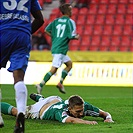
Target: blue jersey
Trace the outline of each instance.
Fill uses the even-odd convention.
[[[8,30],[12,29],[21,30],[28,33],[29,34],[31,34],[31,17],[30,13],[35,12],[33,11],[41,10],[40,4],[39,4],[38,0],[0,0],[0,31],[3,30],[7,29]]]

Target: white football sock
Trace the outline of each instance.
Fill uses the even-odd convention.
[[[27,102],[27,88],[23,81],[20,81],[18,82],[14,85],[16,97],[16,104],[18,112],[18,114],[21,112],[25,114]]]

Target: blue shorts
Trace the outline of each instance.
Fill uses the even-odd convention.
[[[13,72],[15,70],[22,69],[25,73],[28,63],[29,55],[31,48],[30,39],[30,35],[22,31],[14,30],[3,30],[2,32],[1,30],[0,37],[0,44],[1,54],[0,52],[1,56],[0,63],[0,68],[5,67],[6,67],[7,62],[10,61],[10,64],[11,62],[9,69],[8,67],[8,71]]]

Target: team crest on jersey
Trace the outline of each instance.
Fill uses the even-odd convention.
[[[62,113],[62,117],[67,116],[67,112],[65,111],[63,112]]]

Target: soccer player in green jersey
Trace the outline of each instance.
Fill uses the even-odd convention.
[[[63,84],[63,82],[67,75],[70,70],[71,70],[72,66],[72,62],[68,55],[67,54],[68,48],[68,44],[71,39],[79,39],[79,35],[77,34],[76,33],[76,26],[75,22],[71,19],[70,19],[72,12],[72,6],[69,4],[64,4],[59,7],[59,8],[62,14],[63,14],[62,17],[56,19],[52,22],[46,27],[45,32],[46,33],[50,36],[51,36],[52,42],[52,46],[51,50],[53,58],[52,65],[52,66],[51,70],[47,73],[46,74],[41,82],[41,83],[36,85],[38,95],[39,93],[40,95],[43,87],[46,83],[51,77],[52,75],[56,73],[57,69],[64,63],[66,66],[62,72],[60,81],[57,85],[57,89],[58,88],[60,92],[65,93],[66,93]]]
[[[85,116],[87,116],[100,117],[104,119],[104,122],[108,122],[112,123],[113,122],[111,114],[102,110],[97,107],[96,107],[89,103],[84,101],[80,96],[76,95],[70,96],[71,97],[67,100],[62,100],[60,97],[56,96],[52,96],[45,98],[41,95],[37,94],[35,94],[34,93],[30,95],[30,98],[36,102],[35,104],[28,106],[25,114],[26,118],[30,119],[34,119],[49,120],[58,121],[64,123],[73,123],[90,124],[92,125],[99,124],[95,121],[91,121],[83,119],[81,119]],[[5,114],[16,116],[17,112],[17,108],[16,108],[9,104],[4,102],[2,102],[1,105],[2,113]]]

